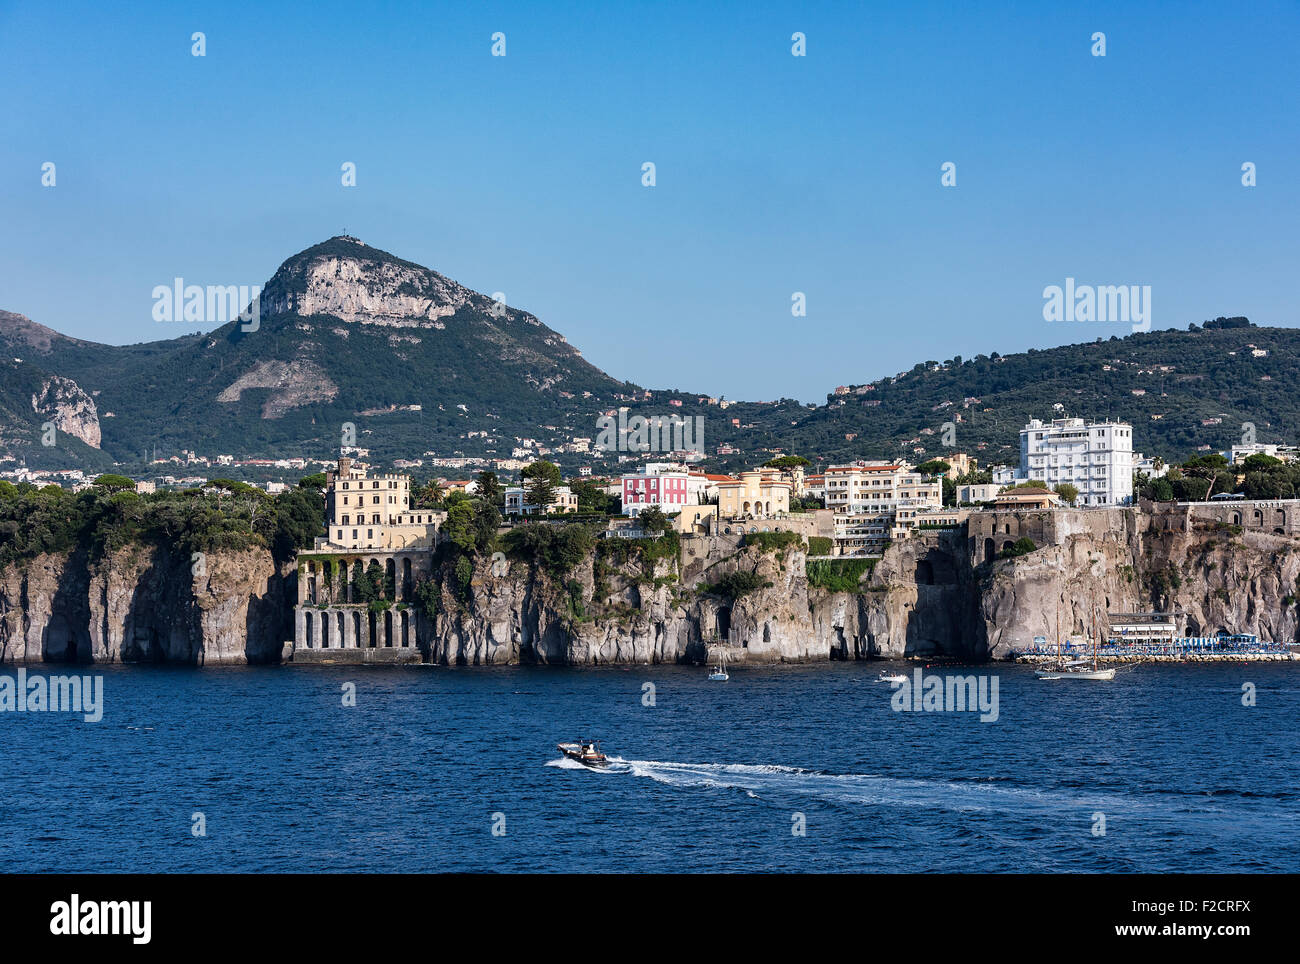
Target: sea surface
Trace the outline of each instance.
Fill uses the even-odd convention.
[[[930,668],[928,674],[987,674],[998,678],[998,720],[982,723],[977,712],[895,712],[891,686],[875,679],[884,667],[911,674],[915,664],[878,662],[732,669],[730,682],[709,682],[703,667],[550,668],[346,667],[206,668],[28,666],[28,673],[79,672],[104,676],[104,715],[96,724],[70,714],[0,712],[0,866],[11,872],[667,871],[1045,872],[1300,871],[1300,664],[1144,666],[1122,670],[1114,682],[1044,682],[1015,665]],[[559,759],[556,741],[600,737],[615,766],[599,772]],[[1244,683],[1254,684],[1256,706],[1242,706]]]

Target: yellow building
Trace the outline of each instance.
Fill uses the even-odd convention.
[[[438,527],[446,513],[411,508],[410,476],[401,474],[368,475],[366,466],[347,457],[340,457],[337,470],[327,473],[326,498],[326,537],[316,539],[316,548],[365,549],[385,550],[434,546]]]
[[[718,513],[721,518],[765,518],[788,514],[793,483],[780,479],[780,473],[774,469],[763,468],[743,471],[735,481],[718,483]]]

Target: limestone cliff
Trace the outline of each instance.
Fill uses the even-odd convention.
[[[1153,610],[1179,614],[1186,635],[1212,635],[1220,631],[1255,634],[1265,641],[1292,642],[1298,640],[1296,598],[1300,593],[1300,541],[1294,536],[1211,523],[1196,524],[1177,529],[1160,529],[1151,516],[1129,508],[1088,512],[1089,526],[1069,529],[1058,542],[1016,559],[984,562],[979,606],[991,658],[1006,658],[1013,648],[1029,646],[1035,634],[1054,638],[1058,618],[1062,635],[1085,634],[1095,625],[1107,632],[1107,612]]]
[[[520,662],[580,664],[700,661],[709,658],[710,648],[726,647],[732,659],[759,662],[826,659],[826,651],[812,630],[802,549],[768,552],[740,545],[740,538],[686,539],[680,559],[658,559],[649,564],[633,559],[613,567],[592,556],[561,581],[539,569],[516,562],[501,576],[492,575],[490,560],[479,562],[467,591],[458,593],[451,579],[443,580],[440,610],[433,620],[430,653],[435,662],[472,664]],[[761,586],[735,599],[706,590],[733,571],[755,574]]]
[[[1097,620],[1105,631],[1107,612],[1153,609],[1180,613],[1188,635],[1247,631],[1271,642],[1298,640],[1296,596],[1300,596],[1300,537],[1215,523],[1162,528],[1147,514],[1129,509],[1035,516],[999,513],[995,529],[1007,545],[1017,533],[1036,532],[1039,549],[1012,559],[987,554],[980,536],[960,530],[922,532],[892,545],[853,591],[832,592],[809,584],[802,546],[765,549],[734,536],[683,539],[679,556],[606,546],[561,575],[515,559],[503,567],[484,557],[463,574],[448,560],[434,571],[435,602],[415,621],[419,658],[446,664],[589,664],[705,661],[721,646],[734,661],[769,662],[886,657],[1001,659],[1040,636],[1083,633]],[[279,571],[265,551],[210,553],[201,567],[162,548],[135,546],[92,561],[84,552],[43,555],[0,571],[0,661],[97,661],[207,663],[273,662],[292,657],[293,567]]]
[[[279,661],[284,640],[292,637],[290,593],[286,593],[285,578],[266,551],[214,552],[194,562],[160,547],[131,546],[92,562],[83,549],[69,554],[44,554],[0,571],[0,661],[159,662],[198,664]]]
[[[101,432],[96,403],[73,379],[55,375],[47,375],[42,379],[38,388],[31,398],[32,410],[38,418],[50,421],[58,431],[74,436],[94,448],[100,448]]]

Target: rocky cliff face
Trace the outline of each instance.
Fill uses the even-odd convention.
[[[816,637],[834,659],[925,657],[984,658],[987,652],[986,628],[979,616],[980,583],[966,556],[966,540],[957,533],[920,533],[916,538],[892,544],[858,593],[814,592],[810,602]]]
[[[1149,610],[1184,613],[1182,624],[1187,635],[1212,635],[1220,631],[1255,634],[1265,641],[1297,641],[1297,598],[1300,594],[1300,543],[1295,537],[1212,525],[1174,531],[1157,530],[1142,512],[1108,509],[1109,529],[1073,532],[1061,541],[1020,558],[986,564],[979,604],[991,658],[1006,658],[1013,648],[1031,645],[1034,634],[1055,638],[1058,617],[1062,636],[1088,633],[1095,624],[1108,631],[1107,613]]]
[[[32,410],[38,418],[52,422],[58,431],[74,436],[94,448],[100,448],[101,432],[97,409],[94,400],[71,379],[55,375],[43,377],[38,389],[31,397]]]
[[[914,657],[976,660],[1005,658],[1038,635],[1081,634],[1109,612],[1155,609],[1182,612],[1188,635],[1246,631],[1271,641],[1296,641],[1300,574],[1300,539],[1215,525],[1183,531],[1158,530],[1134,510],[1113,510],[1085,527],[1065,526],[1060,541],[1018,558],[975,564],[964,532],[924,532],[892,546],[854,593],[809,588],[803,550],[741,546],[738,537],[684,539],[680,557],[647,561],[634,554],[616,563],[594,553],[561,580],[520,561],[494,576],[490,559],[480,560],[464,590],[451,571],[441,571],[437,613],[417,620],[417,638],[428,660],[451,664],[582,664],[704,661],[721,646],[733,660],[752,662]],[[292,638],[293,570],[278,571],[266,552],[212,553],[197,573],[189,560],[156,548],[132,547],[93,563],[82,553],[43,556],[0,572],[0,661],[160,661],[190,663],[274,662],[293,654],[282,642]],[[735,599],[713,591],[729,573],[753,573],[755,589]]]
[[[291,593],[286,593],[286,575],[277,570],[268,553],[260,551],[208,553],[200,566],[160,548],[132,546],[92,563],[82,550],[71,554],[47,554],[0,571],[0,662],[167,662],[197,664],[279,661],[284,640],[292,638]]]

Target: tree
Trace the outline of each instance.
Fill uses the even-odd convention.
[[[495,506],[503,504],[504,498],[503,488],[496,473],[489,470],[484,470],[477,475],[477,495],[486,502]]]
[[[1229,463],[1223,456],[1217,453],[1212,453],[1188,459],[1183,465],[1183,474],[1196,479],[1204,480],[1207,484],[1203,499],[1208,501],[1218,482],[1222,481],[1220,476]]]
[[[932,459],[920,464],[916,467],[916,471],[924,475],[932,477],[944,474],[951,470],[951,464],[940,459]]]
[[[431,509],[439,506],[445,498],[445,490],[437,478],[428,480],[425,484],[416,487],[412,495],[414,508],[425,509]]]
[[[1066,503],[1074,504],[1079,494],[1077,487],[1070,483],[1063,482],[1057,485],[1054,490]]]
[[[771,459],[764,464],[764,467],[774,468],[780,470],[787,470],[799,467],[807,467],[811,465],[811,461],[804,457],[796,455],[785,455]]]
[[[526,490],[525,503],[535,506],[535,511],[542,514],[547,512],[554,498],[554,491],[561,481],[561,474],[559,468],[549,461],[541,460],[524,467],[520,473]]]
[[[94,481],[95,486],[104,488],[112,492],[135,489],[135,481],[121,474],[107,473],[97,477]]]
[[[668,519],[659,507],[654,504],[639,512],[637,519],[640,526],[647,534],[657,534],[666,531],[669,525]]]

